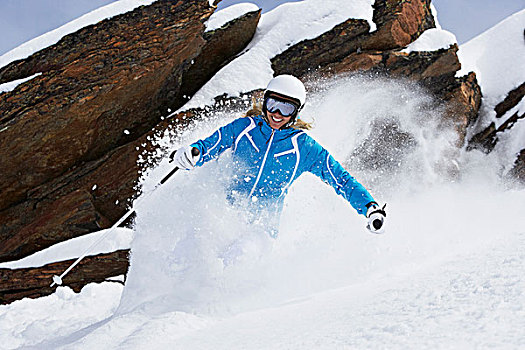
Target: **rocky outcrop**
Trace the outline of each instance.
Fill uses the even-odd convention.
[[[430,10],[430,0],[377,0],[374,5],[373,20],[377,27],[376,31],[369,33],[370,27],[367,21],[363,20],[350,19],[336,26],[331,30],[312,40],[305,40],[291,47],[284,52],[272,59],[272,68],[276,75],[285,73],[302,76],[334,63],[354,53],[358,56],[363,64],[367,58],[358,54],[363,51],[383,51],[403,48],[419,37],[426,29],[435,28],[435,22]],[[365,63],[365,67],[370,65]]]
[[[525,184],[525,149],[523,149],[519,154],[514,164],[514,166],[511,170],[508,175],[512,178],[518,180],[521,184]]]
[[[377,27],[376,31],[361,39],[361,50],[390,50],[403,48],[415,40],[426,30],[431,28],[435,28],[434,18],[431,12],[430,6],[431,0],[377,0],[374,4],[373,20]]]
[[[468,147],[469,150],[476,149],[480,149],[486,153],[490,153],[494,148],[498,141],[498,134],[500,134],[511,129],[515,124],[519,120],[525,118],[525,113],[519,114],[519,112],[516,112],[502,123],[498,128],[493,121],[487,128],[475,135],[470,139]]]
[[[472,72],[467,75],[459,78],[455,78],[436,96],[440,96],[445,105],[445,122],[451,123],[455,129],[458,136],[458,147],[462,147],[466,143],[467,128],[474,124],[478,117],[478,113],[480,108],[482,95],[480,87],[477,82],[475,73]]]
[[[418,38],[425,30],[436,27],[431,13],[429,0],[379,0],[375,2],[373,18],[378,30],[368,33],[368,23],[362,20],[349,20],[335,27],[317,38],[300,42],[272,59],[272,67],[276,74],[288,73],[308,79],[309,77],[332,76],[348,73],[366,72],[383,74],[387,76],[413,80],[428,89],[446,108],[446,122],[453,124],[458,134],[458,145],[464,145],[468,126],[476,120],[481,100],[481,91],[473,73],[461,78],[455,78],[456,73],[461,67],[457,54],[458,46],[454,45],[449,48],[431,52],[417,52],[405,53],[399,50]]]
[[[468,127],[476,120],[481,101],[481,92],[474,73],[460,78],[455,77],[456,73],[461,67],[457,54],[458,46],[454,45],[448,48],[430,52],[413,52],[409,53],[391,50],[395,43],[406,45],[418,36],[424,28],[434,27],[434,21],[427,18],[428,14],[425,9],[428,5],[425,1],[399,2],[391,1],[377,1],[375,16],[380,12],[384,15],[378,26],[377,32],[371,33],[366,32],[367,25],[365,21],[349,20],[339,25],[317,38],[298,43],[272,59],[272,68],[278,73],[290,73],[307,79],[320,76],[328,77],[351,73],[377,73],[392,77],[414,80],[431,92],[446,110],[446,122],[453,124],[458,136],[458,146],[464,145]],[[412,35],[405,40],[395,41],[395,37],[405,37],[406,33],[397,35],[386,35],[384,27],[389,29],[386,33],[401,26],[406,28]],[[410,16],[396,10],[410,8]],[[376,40],[371,37],[384,36],[389,39]],[[362,45],[371,39],[374,45]],[[362,48],[373,48],[375,49],[367,51]],[[406,23],[410,17],[410,26]],[[398,139],[403,139],[402,134]]]
[[[494,109],[496,113],[496,118],[501,118],[509,111],[513,108],[518,105],[525,96],[525,82],[520,85],[520,86],[513,90],[509,92],[503,101],[496,105]]]
[[[161,121],[167,110],[178,108],[218,70],[246,46],[254,35],[260,12],[249,13],[212,32],[204,33],[204,22],[213,12],[206,1],[184,2],[158,1],[152,5],[112,18],[68,36],[54,46],[23,61],[13,63],[1,70],[2,77],[18,78],[42,69],[43,74],[9,93],[1,94],[0,140],[2,177],[5,181],[0,184],[0,262],[17,259],[61,241],[107,227],[124,213],[127,202],[135,193],[134,186],[139,176],[139,169],[136,163],[142,144],[148,144],[145,134]],[[67,55],[67,44],[74,55]]]
[[[282,74],[291,74],[297,76],[303,76],[316,70],[336,60],[340,60],[358,49],[359,45],[358,37],[369,32],[370,26],[366,20],[349,19],[333,28],[329,31],[314,39],[302,41],[283,52],[272,59],[272,65],[275,75]]]
[[[494,109],[497,119],[504,119],[497,128],[496,123],[492,122],[483,130],[476,134],[469,140],[467,150],[477,149],[489,154],[495,147],[499,140],[500,135],[508,131],[518,122],[523,122],[525,118],[525,114],[516,109],[514,113],[510,112],[521,102],[525,99],[525,82],[518,87],[509,92],[503,101],[497,104]],[[517,180],[520,184],[525,184],[525,148],[518,155],[514,163],[514,167],[506,174],[509,178]]]
[[[48,223],[47,227],[55,230],[59,237],[52,237],[54,231],[47,231],[45,235],[33,235],[33,240],[23,241],[19,248],[32,250],[34,246],[40,247],[40,241],[49,236],[54,241],[64,239],[64,232],[74,232],[73,223],[83,234],[99,229],[90,227],[80,216],[85,214],[89,219],[93,201],[100,212],[106,213],[108,217],[100,218],[108,226],[122,216],[126,211],[125,201],[114,204],[120,198],[135,196],[134,186],[140,170],[137,160],[143,153],[152,154],[155,148],[152,142],[159,134],[166,132],[176,136],[175,130],[185,126],[191,119],[208,117],[218,112],[235,110],[244,111],[250,108],[252,96],[263,94],[261,89],[236,97],[217,96],[215,107],[193,109],[181,112],[159,123],[156,127],[136,141],[120,147],[102,159],[92,162],[81,170],[75,170],[37,189],[42,195],[54,189],[57,196],[63,195],[77,199],[68,207],[61,206],[42,218],[32,219],[36,222],[54,221]],[[0,304],[6,304],[26,297],[35,298],[51,294],[58,286],[50,287],[53,275],[61,275],[75,260],[68,260],[34,268],[4,269],[0,268]],[[114,276],[126,275],[129,263],[129,250],[122,250],[111,253],[85,257],[63,280],[63,285],[70,287],[77,292],[88,283],[105,281]],[[92,183],[94,179],[102,180],[97,188],[86,193],[75,189]],[[150,158],[152,162],[160,161],[164,155],[160,154],[157,158]],[[20,244],[17,236],[12,245]],[[64,224],[54,226],[58,220]],[[72,178],[79,180],[68,182]],[[6,218],[0,217],[2,221]]]
[[[517,111],[509,116],[511,110],[519,104],[525,97],[525,82],[515,89],[509,92],[504,100],[495,106],[496,118],[505,119],[497,128],[495,122],[493,122],[486,128],[475,135],[469,140],[468,147],[469,150],[478,149],[486,153],[492,152],[498,141],[498,135],[510,129],[520,120],[525,118],[525,113],[520,113]],[[520,157],[518,157],[516,165],[519,167],[520,161]]]
[[[525,113],[521,113],[517,107],[512,114],[512,110],[521,102],[525,99],[525,82],[518,87],[509,92],[503,101],[497,104],[494,109],[497,119],[503,120],[498,127],[495,122],[490,123],[487,127],[473,136],[469,141],[467,147],[468,150],[476,149],[486,153],[490,153],[494,149],[498,142],[499,138],[502,134],[511,130],[516,123],[521,122],[525,119]],[[505,175],[512,179],[517,180],[518,183],[525,184],[525,149],[520,151],[514,162],[514,167]]]
[[[458,49],[457,45],[454,45],[449,48],[430,52],[415,52],[407,53],[399,51],[382,51],[360,52],[353,53],[338,61],[335,61],[318,70],[318,74],[325,76],[332,76],[346,73],[365,72],[382,73],[392,77],[409,79],[418,82],[433,93],[440,96],[444,95],[444,91],[455,79],[456,72],[461,66],[456,53]]]
[[[60,275],[75,260],[69,260],[50,264],[38,268],[0,269],[0,305],[7,304],[26,297],[31,298],[35,298],[51,294],[56,290],[57,286],[50,287],[54,275]],[[121,250],[112,253],[86,257],[79,263],[78,268],[74,269],[64,278],[63,283],[78,293],[86,284],[94,282],[100,283],[106,281],[110,277],[126,275],[128,268],[128,257],[129,251],[125,250]]]
[[[83,51],[71,61],[62,58],[58,67],[52,70],[47,70],[28,84],[3,96],[0,121],[3,128],[1,144],[7,155],[17,155],[17,157],[2,157],[0,167],[8,181],[0,183],[0,201],[2,209],[25,198],[29,190],[59,176],[69,169],[83,162],[100,158],[108,151],[133,140],[156,124],[169,106],[168,95],[178,94],[183,73],[197,55],[204,44],[202,22],[210,16],[212,11],[205,1],[184,4],[162,1],[141,9],[140,16],[134,11],[114,20],[106,20],[92,27],[90,32],[99,34],[91,36],[84,29],[71,51]]]

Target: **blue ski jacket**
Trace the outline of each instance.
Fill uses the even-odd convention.
[[[311,137],[303,131],[290,128],[279,130],[273,130],[262,116],[255,117],[242,117],[220,128],[210,136],[191,145],[199,149],[200,157],[196,165],[200,166],[209,161],[215,159],[228,149],[233,150],[233,161],[238,167],[236,176],[233,177],[230,190],[248,198],[252,202],[258,203],[259,207],[271,207],[279,213],[282,209],[284,198],[290,186],[302,173],[307,172],[313,173],[335,189],[336,193],[344,197],[359,214],[366,215],[367,204],[375,201],[368,191],[353,177],[320,145]]]

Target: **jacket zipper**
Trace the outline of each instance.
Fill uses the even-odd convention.
[[[266,141],[266,144],[270,143],[269,142],[273,137],[275,130],[276,129],[272,129],[271,137]]]
[[[266,162],[269,151],[271,147],[274,135],[274,131],[276,130],[272,130],[272,132],[271,136],[267,142],[268,146],[262,161],[257,178],[256,179],[253,188],[252,188],[248,197],[252,197],[254,191],[259,181]]]

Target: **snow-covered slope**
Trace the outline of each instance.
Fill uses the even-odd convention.
[[[457,74],[464,75],[471,71],[476,72],[478,81],[481,87],[486,102],[492,106],[502,101],[507,93],[525,81],[525,41],[524,37],[525,9],[504,20],[492,28],[461,46],[458,55],[463,68]]]
[[[415,138],[415,145],[399,156],[398,165],[379,172],[351,171],[383,202],[387,202],[388,222],[385,235],[368,234],[364,222],[343,199],[313,176],[303,176],[291,189],[282,218],[279,238],[274,241],[246,222],[243,211],[229,206],[221,183],[228,176],[227,157],[190,172],[180,172],[138,207],[132,250],[131,266],[125,288],[118,284],[89,285],[79,295],[61,287],[55,295],[35,300],[25,299],[0,308],[0,344],[8,349],[26,346],[40,349],[147,348],[209,349],[398,348],[521,348],[525,343],[524,252],[525,236],[525,190],[506,190],[497,176],[497,160],[478,153],[463,154],[462,179],[452,183],[442,175],[438,161],[445,154],[454,150],[454,132],[436,132],[441,111],[427,112],[430,99],[423,91],[403,82],[349,76],[316,86],[301,117],[316,122],[311,134],[352,171],[352,152],[370,133],[370,124],[387,118]],[[220,85],[232,93],[265,85],[269,72],[263,69],[254,74],[254,68],[238,58],[216,76],[193,103],[215,96]],[[260,32],[251,47],[275,37],[287,28],[269,19],[312,18],[328,28],[341,20],[322,11],[312,14],[311,2],[284,5],[262,16]],[[168,135],[158,140],[159,147],[175,148],[204,136],[237,115],[220,113],[187,129],[174,145]],[[143,177],[143,189],[151,189],[171,168],[166,160]],[[300,32],[277,43],[272,52],[284,50],[289,40],[301,40]],[[352,2],[365,8],[371,1]],[[243,76],[250,77],[249,84],[241,80]],[[341,8],[349,2],[340,0]]]
[[[525,99],[501,118],[497,118],[494,108],[498,103],[502,102],[508,93],[525,82],[525,42],[524,33],[525,9],[506,19],[477,37],[462,45],[458,53],[462,67],[458,75],[466,74],[471,71],[475,72],[484,97],[479,121],[472,131],[476,133],[487,127],[490,123],[494,123],[497,128],[517,111],[521,114],[525,113]],[[522,119],[508,131],[498,136],[499,141],[491,156],[500,159],[500,166],[505,173],[512,167],[518,153],[525,148],[525,123]]]
[[[218,168],[224,171],[227,160],[177,175],[138,207],[131,267],[125,287],[106,284],[87,287],[78,296],[63,288],[53,296],[35,300],[23,300],[0,308],[0,339],[11,348],[31,345],[39,349],[145,348],[212,349],[335,348],[451,348],[478,347],[519,348],[523,342],[525,281],[522,271],[525,266],[525,218],[521,212],[525,204],[525,190],[505,191],[481,155],[471,154],[466,162],[462,182],[450,183],[442,179],[434,168],[432,159],[452,146],[447,134],[438,135],[423,108],[429,98],[413,87],[390,81],[350,78],[335,81],[313,96],[304,114],[316,116],[316,127],[311,133],[339,159],[344,160],[365,135],[368,121],[381,119],[387,109],[395,111],[391,117],[417,138],[418,146],[403,156],[401,169],[384,172],[372,190],[382,201],[388,202],[388,225],[385,235],[370,235],[364,227],[364,222],[343,199],[313,176],[306,176],[295,184],[287,200],[278,240],[270,239],[246,223],[242,211],[229,207],[220,185],[222,180]],[[214,121],[197,125],[182,136],[181,144],[205,134],[232,116],[218,115]],[[143,182],[147,188],[158,182],[157,176],[169,170],[169,164],[163,163]],[[370,173],[354,174],[365,183],[369,183]]]

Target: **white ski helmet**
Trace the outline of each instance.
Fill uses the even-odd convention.
[[[265,99],[270,92],[272,92],[296,100],[299,104],[299,110],[304,106],[306,98],[306,90],[302,82],[297,78],[291,75],[280,75],[273,78],[269,83],[264,93]]]

